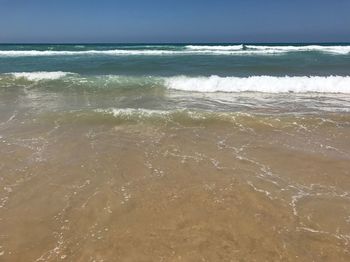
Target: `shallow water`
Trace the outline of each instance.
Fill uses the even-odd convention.
[[[11,68],[24,66],[18,61],[0,57],[0,62],[11,60],[8,71],[2,71],[0,78],[0,260],[9,261],[311,261],[349,261],[350,253],[350,97],[346,74],[327,81],[280,76],[262,82],[260,77],[242,87],[274,87],[277,92],[239,92],[235,89],[227,92],[203,92],[204,87],[236,89],[238,78],[198,76],[180,77],[176,75],[164,76],[160,73],[149,76],[112,74],[94,75],[79,72],[65,73],[63,69],[31,73]],[[321,82],[326,83],[328,89],[341,88],[345,92],[320,92]],[[172,88],[168,81],[181,87],[186,86],[196,90]],[[310,92],[303,92],[303,88],[309,88]]]
[[[222,260],[305,260],[346,261],[349,257],[350,223],[350,178],[350,115],[346,112],[330,112],[327,108],[336,108],[343,96],[322,97],[314,105],[308,101],[312,98],[295,95],[279,96],[256,94],[242,94],[230,98],[226,95],[203,96],[166,93],[137,97],[132,93],[119,97],[113,93],[75,92],[58,92],[10,87],[1,89],[0,153],[1,157],[1,252],[4,260],[27,260],[47,261],[65,259],[70,261],[153,260]],[[129,105],[135,99],[140,106],[152,105],[154,109],[115,108],[112,103]],[[188,109],[167,109],[164,104],[170,105],[178,101],[177,106],[185,103]],[[329,106],[324,110],[315,111],[323,102]],[[293,107],[300,111],[292,113]]]

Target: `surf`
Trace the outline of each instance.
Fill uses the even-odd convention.
[[[0,57],[34,57],[57,56],[168,56],[191,55],[226,55],[230,56],[239,55],[274,55],[297,52],[317,52],[335,55],[346,55],[350,54],[350,45],[297,45],[259,45],[240,44],[236,45],[180,45],[176,46],[172,45],[163,45],[157,46],[143,45],[125,47],[117,46],[114,48],[106,50],[93,49],[87,50],[80,50],[76,48],[73,50],[53,50],[51,47],[47,50],[38,50],[34,49],[30,50],[17,50],[19,49],[0,50]]]
[[[250,92],[273,93],[337,93],[350,94],[350,76],[266,76],[268,75],[243,77],[229,76],[224,77],[215,75],[209,76],[185,76],[185,75],[165,77],[157,76],[135,76],[113,75],[82,75],[71,72],[54,71],[52,72],[39,71],[37,72],[17,72],[2,74],[0,76],[0,86],[8,82],[12,83],[18,81],[27,81],[38,84],[38,86],[48,86],[48,82],[52,81],[56,84],[57,80],[62,82],[57,84],[63,89],[67,86],[70,88],[94,88],[98,89],[115,88],[124,89],[135,88],[139,89],[152,88],[161,88],[165,90],[206,93],[222,92],[231,93]],[[32,83],[31,88],[34,88]]]

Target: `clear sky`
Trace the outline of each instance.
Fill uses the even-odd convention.
[[[350,42],[350,0],[122,0],[0,0],[0,42],[145,42],[251,42]]]

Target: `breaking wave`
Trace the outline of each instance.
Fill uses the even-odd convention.
[[[289,92],[304,93],[312,92],[321,93],[350,93],[350,77],[335,76],[323,77],[317,76],[309,77],[305,76],[301,77],[291,77],[287,76],[283,77],[263,76],[255,76],[243,78],[235,77],[221,77],[217,76],[205,77],[193,77],[179,76],[165,79],[165,84],[168,88],[185,91],[206,92],[254,92],[277,93],[285,93]]]
[[[52,72],[38,71],[40,72],[17,72],[7,74],[10,75],[16,78],[22,78],[26,79],[30,81],[51,80],[54,80],[62,78],[69,75],[71,75],[74,73],[58,71]]]
[[[195,45],[179,46],[175,47],[171,46],[142,46],[138,49],[122,49],[100,50],[21,50],[0,50],[0,57],[25,57],[48,56],[74,56],[95,55],[118,56],[133,56],[137,55],[148,56],[164,56],[187,55],[259,55],[280,54],[292,52],[320,52],[332,54],[345,55],[350,54],[350,46],[341,45],[335,46],[309,45],[301,46],[291,46],[245,45],[242,44],[238,45]]]
[[[241,44],[242,45],[234,45],[222,46],[218,46],[200,45],[188,45],[187,44],[186,49],[193,50],[204,50],[221,51],[237,51],[245,49],[243,48],[245,47]]]
[[[63,80],[64,84],[60,85],[63,89],[65,85],[82,87],[109,88],[149,88],[158,87],[166,89],[196,92],[226,92],[230,93],[239,92],[287,93],[291,92],[298,93],[339,93],[350,94],[350,76],[261,76],[239,77],[202,76],[196,77],[184,76],[162,77],[128,76],[112,75],[90,76],[82,76],[78,74],[67,72],[57,71],[55,72],[17,72],[0,75],[0,83],[18,81],[16,80],[24,81],[38,82],[56,80]]]
[[[251,51],[264,52],[274,52],[278,53],[291,52],[322,52],[338,54],[349,54],[350,52],[350,46],[324,46],[318,45],[296,46],[266,46],[250,45],[246,45],[246,49]]]

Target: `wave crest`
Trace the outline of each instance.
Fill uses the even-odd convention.
[[[165,79],[166,86],[170,89],[199,92],[255,92],[278,93],[285,93],[289,92],[304,93],[312,92],[321,93],[350,93],[350,77],[334,76],[323,77],[319,76],[314,76],[310,77],[306,76],[298,77],[291,77],[287,76],[283,77],[265,76],[255,76],[243,78],[237,77],[221,77],[217,76],[203,77],[193,77],[179,76]]]
[[[0,57],[25,57],[48,56],[71,56],[94,55],[121,56],[135,56],[139,55],[148,56],[163,56],[186,55],[265,55],[282,54],[292,52],[320,52],[332,54],[345,55],[350,54],[350,45],[342,46],[341,45],[335,46],[316,45],[294,46],[251,45],[245,45],[241,44],[239,45],[191,45],[183,46],[175,50],[173,46],[139,46],[139,49],[123,49],[99,50],[77,50],[73,51],[63,50],[0,50]],[[156,47],[159,49],[154,49]]]
[[[50,80],[54,80],[62,78],[73,73],[67,72],[58,71],[52,72],[39,71],[37,72],[17,72],[7,74],[10,75],[16,78],[24,78],[30,81]]]
[[[263,52],[281,52],[279,53],[288,52],[324,52],[338,54],[349,54],[350,52],[350,46],[324,46],[318,45],[296,46],[267,46],[251,45],[247,45],[245,46],[247,50]]]
[[[239,44],[241,45],[232,45],[224,46],[220,45],[218,46],[200,45],[188,45],[187,44],[186,49],[192,50],[196,50],[219,51],[236,51],[243,50],[244,47],[243,44]]]
[[[197,92],[225,92],[229,93],[242,92],[284,93],[294,92],[295,93],[339,93],[350,94],[350,76],[261,76],[239,77],[227,76],[229,77],[211,76],[201,76],[197,77],[183,76],[164,77],[148,76],[132,76],[114,75],[84,76],[74,73],[57,71],[55,72],[22,72],[8,73],[0,76],[3,85],[11,84],[15,81],[24,79],[28,81],[37,82],[38,87],[42,86],[40,82],[45,81],[45,87],[52,80],[61,80],[65,83],[59,85],[60,88],[117,88],[121,89],[144,88],[159,88],[184,91]]]

